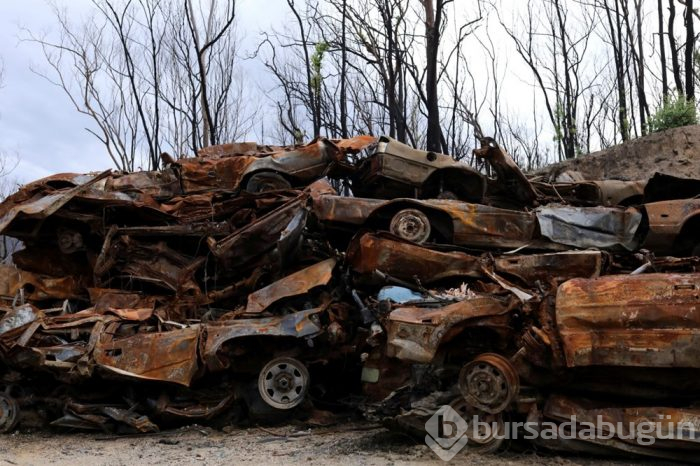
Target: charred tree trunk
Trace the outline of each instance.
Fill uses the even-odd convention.
[[[669,41],[673,75],[677,94],[684,94],[684,88],[681,77],[680,64],[678,53],[679,51],[674,34],[675,8],[674,0],[669,0],[668,37]]]
[[[659,45],[661,66],[662,88],[662,93],[664,100],[668,97],[669,90],[668,83],[666,59],[665,46],[664,29],[663,6],[663,0],[658,0],[657,9],[658,7]]]
[[[347,118],[348,120],[347,111],[347,48],[346,35],[347,13],[347,0],[342,0],[341,39],[341,59],[340,82],[340,116],[341,138],[348,138]]]
[[[426,44],[426,90],[428,121],[427,124],[427,135],[426,142],[427,150],[437,152],[441,152],[441,133],[439,107],[438,99],[437,66],[437,58],[440,40],[440,25],[442,20],[443,6],[443,0],[438,0],[434,8],[431,0],[423,0],[425,12]]]
[[[618,122],[620,131],[620,135],[623,141],[629,140],[630,136],[627,107],[626,84],[625,85],[626,69],[623,52],[622,25],[620,6],[619,0],[614,0],[614,7],[610,7],[607,0],[604,3],[604,9],[610,33],[611,44],[613,48],[613,52],[615,69],[615,75],[618,98]]]
[[[694,76],[694,48],[695,40],[693,10],[693,0],[686,0],[685,19],[686,32],[685,55],[685,91],[686,99],[690,100],[694,100],[694,85],[695,81]]]

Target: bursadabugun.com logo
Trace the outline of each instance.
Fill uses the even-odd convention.
[[[634,442],[642,446],[652,445],[658,440],[677,440],[694,441],[700,437],[700,426],[688,421],[674,422],[670,416],[659,415],[658,420],[642,419],[637,422],[607,422],[602,415],[596,415],[595,422],[578,420],[574,414],[568,421],[556,422],[549,421],[535,422],[512,422],[490,423],[477,416],[465,419],[449,405],[445,405],[435,412],[425,424],[426,435],[425,442],[442,460],[448,461],[468,446],[469,440],[479,445],[485,440],[520,439],[531,440],[540,438],[544,440],[609,440],[615,438],[621,440]]]
[[[432,449],[442,460],[449,461],[467,445],[468,441],[467,433],[470,427],[466,420],[459,415],[460,414],[448,405],[439,408],[429,420],[425,424],[426,435],[425,439],[426,445]]]

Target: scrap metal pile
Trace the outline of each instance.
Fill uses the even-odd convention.
[[[43,424],[121,432],[147,432],[182,422],[271,422],[287,416],[310,417],[316,409],[359,409],[369,418],[423,436],[425,421],[442,405],[450,404],[467,419],[476,417],[502,427],[504,419],[563,422],[575,414],[579,419],[656,420],[661,415],[700,424],[700,303],[700,182],[656,174],[648,181],[605,181],[528,179],[494,141],[486,138],[474,155],[490,177],[443,154],[415,150],[387,137],[362,136],[346,140],[319,139],[301,147],[273,147],[242,143],[205,148],[197,157],[174,160],[165,153],[163,170],[137,173],[61,174],[30,183],[0,204],[0,233],[21,242],[22,247],[2,269],[0,284],[0,431]],[[695,457],[697,444],[682,435],[647,446],[622,435],[606,440],[534,440],[550,449],[576,451],[621,451],[673,458]],[[470,436],[469,448],[487,451],[501,447],[497,428],[490,437]]]

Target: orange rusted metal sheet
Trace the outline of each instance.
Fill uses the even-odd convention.
[[[465,253],[453,251],[448,252],[436,251],[410,243],[388,235],[366,233],[353,239],[347,251],[347,259],[349,264],[356,273],[370,275],[377,270],[399,279],[411,281],[416,277],[423,283],[427,284],[447,278],[459,276],[477,278],[483,277],[480,259]]]
[[[122,376],[140,379],[175,383],[180,385],[189,386],[199,367],[197,354],[200,331],[200,326],[194,326],[154,333],[138,333],[131,336],[121,337],[115,336],[109,331],[102,333],[99,338],[93,353],[95,364],[104,369]]]
[[[245,312],[247,314],[254,314],[263,312],[271,305],[285,298],[300,295],[308,292],[312,289],[329,283],[336,265],[336,261],[333,257],[298,271],[279,280],[249,295]]]
[[[146,171],[114,175],[106,179],[103,190],[105,192],[116,192],[123,193],[133,196],[149,196],[156,199],[171,197],[179,194],[183,191],[180,186],[178,175],[173,169],[167,168],[159,171]]]
[[[33,301],[38,301],[50,299],[58,299],[56,300],[83,298],[87,296],[87,290],[84,283],[80,283],[80,277],[66,276],[58,278],[44,275],[37,274],[18,269],[12,266],[0,265],[0,297],[11,300],[18,296],[21,290],[26,300]]]
[[[7,229],[11,230],[13,221],[25,219],[38,220],[44,219],[57,211],[72,199],[92,186],[110,175],[111,171],[107,170],[95,176],[85,175],[75,177],[76,182],[81,182],[81,184],[36,198],[26,199],[26,193],[31,192],[37,188],[43,187],[42,180],[26,187],[18,193],[7,198],[0,206],[0,233],[6,233]]]
[[[527,286],[531,286],[538,281],[543,284],[553,281],[559,283],[575,278],[597,278],[603,270],[607,257],[601,251],[587,250],[585,251],[571,251],[554,253],[505,256],[495,257],[494,262],[495,270],[500,273],[515,277]]]
[[[178,162],[181,172],[181,180],[184,191],[188,194],[222,189],[233,190],[238,189],[244,174],[247,169],[257,158],[253,156],[243,156],[239,157],[229,157],[217,159],[213,158],[202,158],[182,159]]]
[[[606,276],[594,279],[573,279],[562,284],[556,293],[556,320],[562,343],[568,367],[601,365],[618,366],[669,367],[700,367],[697,349],[700,344],[700,274],[642,274]]]
[[[118,289],[96,288],[88,289],[90,300],[94,305],[95,311],[99,313],[103,313],[110,310],[117,309],[133,309],[142,308],[154,309],[159,296],[147,295]]]
[[[284,149],[283,147],[261,146],[254,142],[234,142],[232,143],[228,143],[210,146],[202,148],[197,152],[197,156],[202,158],[213,157],[226,157],[240,155],[253,155],[262,152],[271,152]]]
[[[556,449],[602,454],[619,454],[623,453],[648,456],[684,462],[695,462],[699,448],[697,441],[697,427],[700,423],[700,410],[692,408],[681,408],[669,406],[640,405],[636,406],[613,406],[609,403],[559,395],[553,395],[547,399],[543,412],[545,418],[568,424],[569,429],[561,430],[568,437],[567,441],[563,439],[554,439]],[[590,432],[589,425],[602,430]],[[581,445],[587,443],[590,447]]]
[[[361,151],[378,142],[378,138],[374,136],[366,135],[361,135],[353,137],[346,139],[334,139],[332,140],[338,148],[351,152],[357,152]]]

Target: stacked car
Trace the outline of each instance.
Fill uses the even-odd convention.
[[[419,435],[431,413],[448,404],[467,419],[480,419],[496,425],[491,436],[470,436],[470,445],[484,451],[501,447],[504,419],[563,422],[571,416],[670,416],[700,423],[700,412],[692,407],[699,395],[700,307],[700,182],[660,175],[642,181],[529,179],[496,142],[486,137],[474,155],[490,176],[444,154],[416,150],[388,137],[361,136],[343,140],[318,139],[304,146],[272,147],[240,142],[207,148],[195,157],[176,160],[164,153],[162,170],[136,173],[60,174],[28,184],[0,204],[0,232],[18,246],[0,275],[0,356],[1,360],[0,431],[39,424],[123,432],[146,432],[182,422],[271,422],[291,416],[313,416],[317,409],[359,409],[367,417]],[[693,454],[693,443],[681,435],[649,447],[623,436],[602,443],[586,440],[540,442],[547,448],[592,451],[617,450],[680,459]]]

